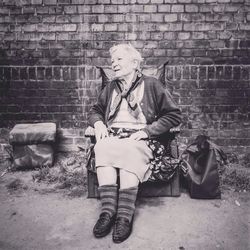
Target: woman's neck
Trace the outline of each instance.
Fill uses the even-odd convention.
[[[136,72],[134,72],[124,77],[122,80],[124,80],[124,84],[127,86],[130,86],[135,78],[136,76]]]

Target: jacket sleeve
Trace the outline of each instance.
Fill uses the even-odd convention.
[[[105,125],[105,115],[108,104],[108,93],[109,89],[108,84],[100,93],[95,104],[92,106],[89,112],[88,118],[88,122],[90,126],[94,126],[95,122],[100,121],[102,121]]]
[[[181,111],[176,104],[168,90],[163,87],[163,85],[156,80],[153,84],[150,85],[151,96],[148,101],[150,105],[153,105],[155,112],[154,120],[146,126],[143,130],[148,134],[149,138],[156,138],[168,131],[173,127],[175,127],[179,125],[181,121]]]

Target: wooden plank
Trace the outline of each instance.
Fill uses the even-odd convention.
[[[180,183],[179,168],[178,170],[173,178],[172,182],[171,183],[171,195],[172,197],[176,197],[180,196]]]
[[[88,198],[97,198],[99,197],[98,188],[98,183],[96,174],[90,171],[88,171],[88,183],[87,181],[88,187]]]

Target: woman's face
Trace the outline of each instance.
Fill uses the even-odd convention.
[[[112,69],[113,69],[115,73],[115,77],[121,79],[125,79],[135,72],[137,67],[137,61],[131,58],[131,57],[128,52],[124,49],[121,48],[114,51],[111,56]]]

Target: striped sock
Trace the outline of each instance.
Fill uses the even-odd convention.
[[[118,208],[118,212],[117,217],[123,217],[127,218],[130,223],[134,214],[136,198],[137,198],[138,186],[134,187],[133,187],[126,189],[120,189],[119,192]]]
[[[104,185],[97,188],[100,194],[101,206],[102,204],[101,212],[105,212],[109,213],[111,217],[115,214],[116,214],[117,208],[117,201],[118,189],[117,185]]]

